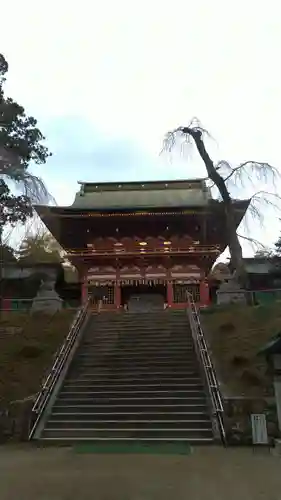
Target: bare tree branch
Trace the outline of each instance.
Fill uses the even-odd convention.
[[[247,241],[251,244],[254,249],[260,249],[264,250],[267,248],[263,243],[256,239],[251,237],[248,237],[239,233],[237,233],[237,235],[238,237],[243,239]]]

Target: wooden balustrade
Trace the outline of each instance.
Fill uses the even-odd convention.
[[[142,247],[133,249],[131,248],[116,247],[114,248],[99,248],[95,249],[91,248],[87,249],[77,249],[66,252],[69,257],[79,256],[90,257],[108,255],[124,256],[127,255],[158,255],[189,254],[220,254],[220,248],[213,246],[197,245],[199,246],[191,246],[185,249],[181,248],[163,247],[165,248],[152,248]]]

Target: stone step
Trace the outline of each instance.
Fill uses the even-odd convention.
[[[114,323],[94,324],[89,327],[85,333],[105,332],[109,331],[114,332],[123,331],[136,333],[140,331],[147,332],[155,330],[160,332],[165,330],[170,331],[175,331],[180,332],[184,331],[191,332],[190,326],[187,320],[186,321],[170,322],[165,320],[160,322],[151,320],[153,321],[147,322],[137,321],[134,323],[120,323],[118,324]]]
[[[69,374],[69,378],[93,378],[97,379],[101,377],[102,379],[118,378],[118,379],[122,378],[128,382],[128,380],[139,379],[143,377],[146,381],[160,379],[161,381],[165,379],[166,380],[173,376],[178,377],[199,376],[197,364],[193,363],[188,364],[185,366],[179,366],[177,363],[165,365],[161,364],[157,366],[151,365],[112,366],[108,365],[107,366],[99,365],[84,365],[78,364],[73,366],[72,370]],[[155,374],[159,373],[159,377]]]
[[[177,312],[169,310],[162,310],[164,311],[153,312],[135,313],[131,312],[119,314],[115,312],[112,314],[109,313],[93,314],[90,319],[92,324],[102,323],[106,323],[106,324],[114,322],[131,322],[136,321],[159,320],[176,321],[185,318],[189,318],[186,311],[181,312]]]
[[[101,365],[105,366],[110,365],[110,367],[116,366],[125,368],[133,364],[136,367],[141,367],[148,366],[158,368],[158,366],[169,365],[185,366],[186,367],[192,363],[198,366],[198,361],[195,352],[190,352],[183,356],[179,355],[161,356],[137,356],[137,354],[134,356],[113,356],[109,353],[101,355],[97,353],[79,356],[78,354],[75,358],[73,365],[78,364],[81,366],[97,366]]]
[[[106,377],[102,377],[86,376],[81,375],[72,379],[68,379],[61,389],[75,387],[79,391],[81,387],[92,388],[96,391],[104,391],[108,390],[117,391],[124,391],[144,390],[150,392],[161,390],[168,390],[172,391],[177,390],[201,390],[198,388],[205,387],[200,379],[195,385],[183,386],[179,383],[180,379],[174,378],[172,383],[170,377],[163,377],[160,381],[157,379],[146,378],[142,377],[136,378],[118,378],[116,381],[115,377],[110,378]],[[160,385],[151,386],[153,383],[156,383]],[[128,383],[134,384],[128,387]],[[167,382],[171,383],[167,386]],[[204,390],[202,390],[203,394]]]
[[[93,367],[97,369],[106,369],[119,371],[121,370],[133,372],[135,371],[142,370],[151,369],[160,367],[164,369],[168,368],[172,370],[174,369],[177,371],[181,369],[189,369],[193,367],[197,366],[197,361],[194,356],[194,359],[190,358],[190,360],[162,359],[164,360],[158,359],[157,361],[154,359],[146,359],[137,361],[133,359],[123,360],[118,361],[118,359],[108,361],[99,359],[75,359],[74,367],[75,366],[79,365],[80,369]]]
[[[187,331],[191,331],[190,325],[187,319],[179,321],[169,321],[165,320],[159,321],[151,319],[153,320],[145,322],[137,320],[134,322],[122,322],[116,323],[112,322],[108,323],[92,324],[88,329],[87,327],[87,332],[108,331],[108,330],[115,331],[121,330],[132,331],[132,332],[140,330],[148,331],[152,329],[155,329],[159,331],[163,329],[180,331],[183,330]]]
[[[110,413],[115,415],[118,413],[132,413],[136,412],[145,413],[153,413],[164,412],[169,413],[176,412],[174,413],[183,412],[207,412],[207,406],[205,401],[193,403],[191,402],[185,403],[176,403],[174,402],[170,404],[157,402],[149,404],[144,404],[143,402],[139,402],[136,404],[122,404],[119,402],[115,404],[101,404],[97,405],[92,402],[87,404],[79,404],[76,402],[72,404],[67,404],[66,400],[59,402],[56,400],[52,411],[62,413],[64,409],[66,413],[94,413],[99,414]]]
[[[103,323],[109,324],[116,323],[134,322],[156,321],[171,321],[176,322],[184,319],[188,319],[188,315],[185,311],[181,314],[173,314],[168,311],[160,311],[156,312],[154,311],[152,312],[135,313],[130,312],[129,314],[117,314],[109,316],[108,314],[102,314],[93,316],[89,319],[93,325]]]
[[[97,341],[94,338],[87,341],[82,340],[79,348],[102,348],[108,345],[113,345],[120,349],[131,349],[140,348],[147,349],[159,347],[159,345],[170,348],[176,347],[175,348],[183,346],[188,347],[192,347],[194,343],[193,339],[186,337],[181,339],[176,336],[175,337],[163,338],[148,337],[148,339],[133,338],[131,337],[110,339],[105,337]]]
[[[131,328],[132,331],[134,327],[138,328],[145,328],[143,329],[156,327],[157,329],[166,328],[184,328],[190,330],[190,325],[188,317],[177,318],[177,320],[172,319],[168,317],[164,317],[160,318],[153,317],[151,318],[140,318],[129,321],[121,321],[117,322],[112,321],[108,322],[89,322],[87,331],[97,331],[100,329],[114,328],[119,329],[125,328],[126,329]]]
[[[153,316],[150,318],[143,318],[139,316],[133,320],[125,321],[126,320],[121,321],[95,322],[89,322],[89,330],[96,330],[100,328],[110,328],[137,327],[148,327],[155,326],[160,327],[164,326],[173,327],[184,326],[190,329],[189,321],[187,317],[177,318],[177,320],[166,317],[158,318]]]
[[[130,445],[141,444],[143,446],[149,447],[153,444],[158,445],[166,444],[185,443],[199,446],[211,445],[215,442],[213,437],[203,437],[197,438],[192,436],[187,438],[183,437],[177,438],[175,437],[167,439],[166,437],[150,438],[152,437],[124,438],[104,437],[94,438],[89,437],[85,438],[82,438],[78,436],[70,436],[66,437],[54,436],[47,437],[43,435],[39,441],[47,445],[62,446],[70,446],[75,443],[88,445],[88,444],[92,443],[99,446],[99,451],[104,445],[105,449],[105,452],[108,453],[108,445],[113,444],[121,449]]]
[[[176,412],[158,411],[152,412],[146,411],[132,412],[115,412],[114,414],[111,412],[102,412],[96,413],[87,412],[87,413],[76,410],[69,411],[68,408],[54,409],[49,421],[64,421],[67,419],[74,421],[86,422],[90,421],[103,425],[103,421],[111,421],[123,423],[129,421],[140,422],[149,422],[153,421],[162,422],[186,421],[207,422],[210,424],[210,418],[207,410],[203,411]]]
[[[140,390],[126,390],[122,389],[108,390],[103,390],[103,391],[94,389],[86,390],[78,386],[74,387],[76,388],[70,390],[64,387],[59,394],[59,399],[68,398],[75,399],[86,398],[100,400],[108,400],[113,399],[118,400],[118,398],[122,399],[123,397],[128,398],[142,398],[140,399],[155,397],[157,400],[159,397],[176,398],[202,397],[202,389],[192,388],[183,390],[179,389],[170,390],[154,389],[154,391]]]
[[[187,354],[194,352],[196,352],[193,344],[173,344],[169,345],[160,343],[151,345],[121,345],[118,343],[108,343],[101,346],[82,345],[78,348],[75,354],[78,355],[82,354],[111,353],[118,355],[123,354],[134,354],[136,353],[145,355],[147,354],[151,354],[155,356],[156,360],[160,352],[169,354],[178,353],[183,351]]]
[[[51,418],[47,424],[46,429],[63,429],[67,427],[74,429],[93,428],[103,430],[109,428],[116,429],[138,430],[169,429],[198,428],[210,431],[212,429],[210,420],[209,418],[193,420],[195,419],[184,419],[180,420],[176,419],[170,420],[128,420],[112,419],[100,420],[90,419],[84,420],[68,418],[64,415],[64,418],[56,419]]]
[[[76,396],[64,394],[63,397],[60,393],[56,401],[56,407],[77,405],[82,407],[94,404],[98,407],[116,406],[122,406],[133,407],[137,405],[140,405],[144,407],[149,406],[153,404],[161,406],[166,405],[168,406],[182,404],[192,404],[196,405],[199,404],[206,405],[206,401],[204,396],[193,396],[185,395],[184,397],[180,396],[162,396],[158,395],[148,396],[137,396],[133,397],[119,396],[104,397],[100,396],[92,396],[89,394],[83,396],[78,394]]]
[[[79,347],[77,352],[80,352],[82,350],[88,350],[101,351],[114,348],[119,351],[125,351],[140,350],[145,352],[151,350],[153,351],[161,349],[194,349],[194,343],[190,341],[168,341],[170,342],[163,341],[155,342],[157,341],[139,342],[132,342],[131,340],[127,342],[120,342],[120,340],[111,341],[107,340],[97,343],[82,343]]]
[[[137,356],[146,357],[155,356],[156,358],[159,356],[170,356],[168,357],[176,356],[180,354],[189,356],[190,355],[195,355],[195,351],[194,348],[186,348],[184,345],[180,348],[168,349],[167,347],[159,346],[154,349],[145,349],[147,350],[139,349],[121,349],[114,347],[109,347],[109,345],[107,349],[92,349],[94,348],[86,349],[84,348],[77,351],[76,355],[80,357],[87,356],[110,356],[118,358],[122,357],[126,357]]]
[[[119,384],[113,382],[104,384],[96,381],[89,382],[82,380],[75,380],[65,381],[63,387],[63,391],[81,390],[114,391],[112,390],[123,391],[144,391],[148,392],[158,390],[174,391],[177,390],[187,391],[190,390],[199,390],[203,391],[203,386],[199,378],[196,382],[189,382],[183,383],[179,382],[149,383],[134,383],[136,384],[128,383]]]
[[[43,434],[43,438],[51,438],[55,437],[60,438],[69,438],[90,439],[88,438],[96,439],[103,438],[108,440],[129,438],[138,440],[140,438],[163,438],[166,440],[177,438],[181,439],[183,438],[187,439],[192,438],[205,438],[213,439],[212,430],[198,427],[190,427],[179,429],[167,429],[163,428],[157,429],[119,429],[113,428],[99,429],[92,427],[73,428],[69,427],[70,428],[60,428],[44,429]]]
[[[86,331],[85,334],[93,334],[112,333],[112,334],[121,332],[129,333],[137,337],[140,334],[148,334],[154,331],[160,333],[173,333],[171,332],[183,333],[185,332],[190,333],[191,331],[190,327],[187,323],[183,323],[171,324],[164,322],[161,324],[154,322],[150,324],[144,324],[139,322],[131,325],[130,324],[124,325],[96,325]]]
[[[121,339],[120,338],[112,339],[105,338],[97,342],[96,341],[86,342],[82,342],[79,347],[80,350],[81,348],[88,349],[105,349],[109,347],[113,347],[121,350],[124,349],[130,350],[141,349],[143,350],[156,349],[160,347],[167,348],[191,348],[195,345],[192,339],[171,339],[173,338],[165,339],[160,339],[150,338],[144,341],[139,339],[131,339],[133,338]]]
[[[188,361],[196,359],[196,355],[194,350],[186,350],[186,351],[182,349],[178,351],[163,351],[162,352],[160,348],[158,353],[152,352],[138,352],[138,351],[126,353],[120,352],[116,352],[116,350],[104,352],[88,351],[78,352],[76,355],[76,360],[92,360],[94,361],[101,360],[105,363],[111,362],[118,363],[124,362],[132,360],[139,361],[160,360],[158,361],[171,360],[182,360]]]
[[[119,333],[108,335],[110,334],[106,334],[99,336],[92,335],[82,338],[82,345],[86,345],[98,346],[108,342],[117,343],[121,346],[126,346],[131,343],[133,347],[134,346],[139,345],[164,344],[170,345],[183,343],[184,344],[191,345],[194,343],[191,335],[186,334],[178,335],[174,333],[163,334],[161,335],[156,335],[154,331],[149,335],[140,335],[136,336],[127,334],[119,334]]]
[[[121,360],[103,357],[83,358],[73,360],[72,371],[79,369],[83,370],[83,372],[88,371],[99,371],[99,368],[102,372],[105,370],[117,370],[119,371],[123,369],[126,373],[130,372],[132,374],[133,370],[142,372],[149,369],[155,371],[162,371],[162,367],[164,372],[170,367],[171,373],[174,369],[177,371],[190,371],[198,368],[198,362],[196,358],[192,356],[189,359],[180,361],[175,358],[163,359],[161,363],[161,357],[157,362],[152,358],[145,358],[138,361],[133,359]]]
[[[73,370],[66,379],[69,380],[78,380],[89,381],[89,380],[97,382],[98,381],[104,382],[105,381],[110,381],[118,383],[128,383],[128,381],[133,382],[153,382],[157,381],[163,382],[167,381],[193,379],[198,377],[198,372],[195,370],[182,370],[178,372],[172,371],[171,372],[167,371],[152,371],[130,374],[130,376],[114,372],[113,372],[108,369],[102,372],[84,371]]]

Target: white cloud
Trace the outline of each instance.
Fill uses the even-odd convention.
[[[222,0],[202,0],[198,2],[157,0],[137,2],[122,1],[62,2],[43,2],[14,0],[2,7],[2,22],[0,35],[1,49],[9,61],[10,67],[7,91],[38,117],[53,119],[71,114],[83,117],[108,138],[125,138],[155,161],[155,178],[163,173],[183,177],[185,166],[178,162],[172,167],[157,158],[164,133],[169,129],[187,121],[196,114],[218,142],[210,147],[215,158],[225,158],[235,162],[247,159],[266,160],[280,168],[279,140],[279,124],[281,112],[281,78],[278,64],[281,35],[277,1],[226,2]],[[265,241],[273,241],[279,231],[271,213],[272,229],[267,226],[263,237]],[[186,175],[202,171],[200,162],[194,159],[186,168]],[[57,198],[60,203],[69,198],[67,194]],[[82,165],[77,167],[77,178],[81,178]],[[46,172],[48,182],[54,184]],[[65,183],[64,192],[69,192]]]

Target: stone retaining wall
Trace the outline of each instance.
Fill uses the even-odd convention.
[[[27,441],[29,435],[32,409],[34,401],[34,396],[21,401],[11,403],[10,405],[4,408],[0,408],[0,445],[10,441],[20,442]]]

